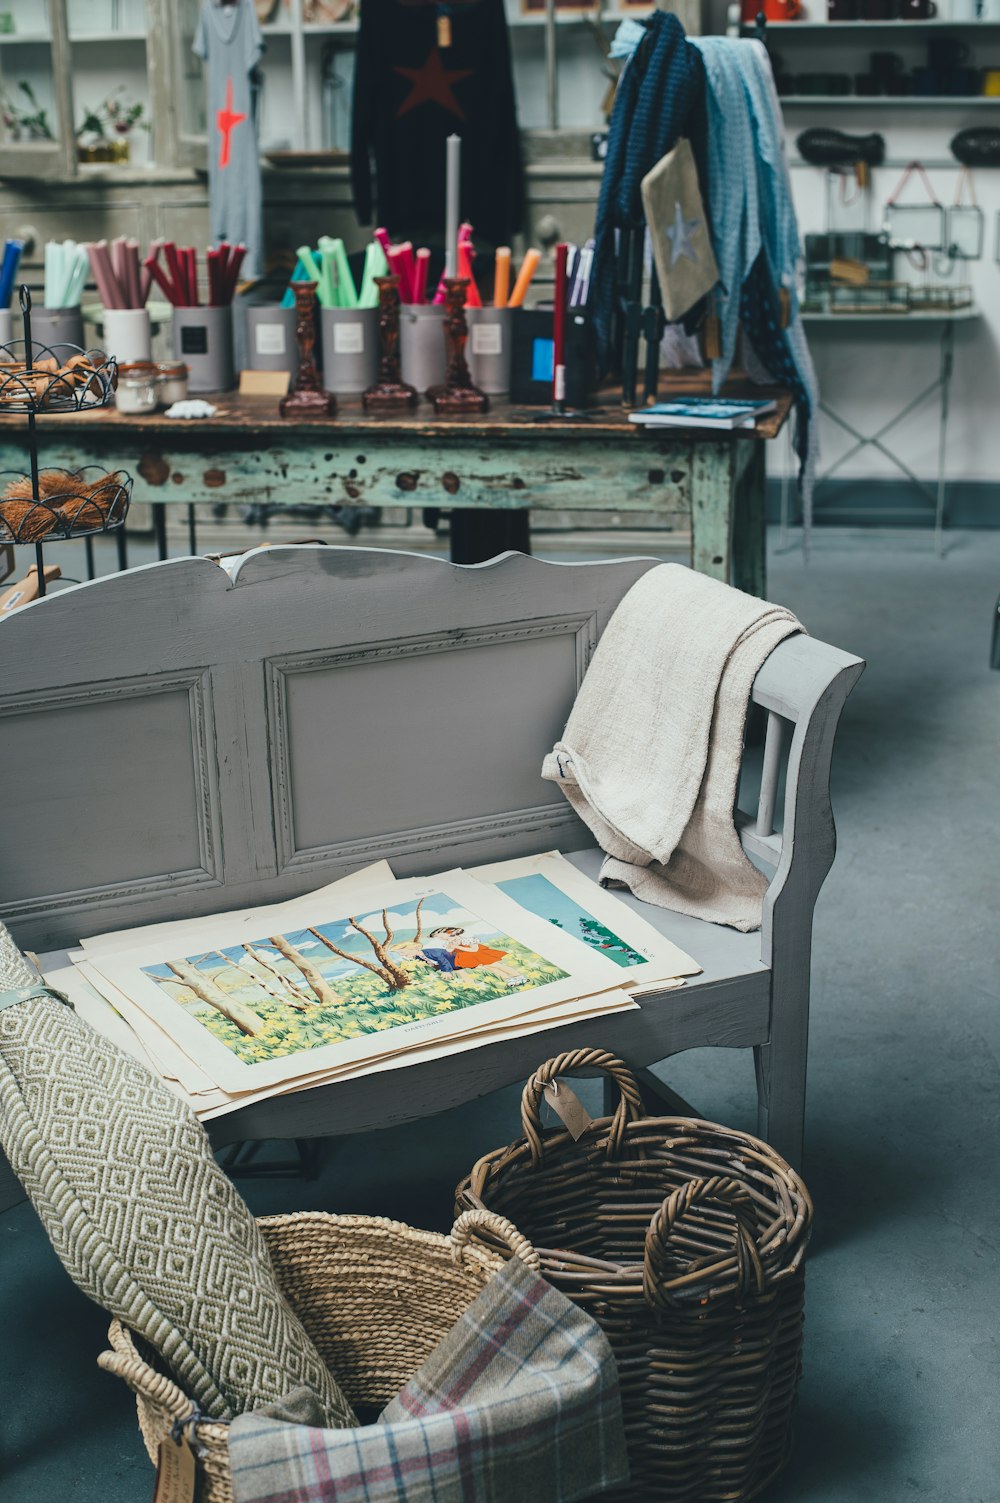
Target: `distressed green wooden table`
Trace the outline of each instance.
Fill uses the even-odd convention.
[[[342,400],[336,420],[288,423],[278,416],[274,399],[222,397],[213,420],[183,423],[157,415],[128,417],[109,410],[69,418],[49,414],[38,429],[41,464],[73,469],[90,462],[127,470],[134,475],[134,501],[154,504],[161,555],[165,556],[165,505],[206,503],[390,506],[501,514],[531,510],[626,511],[664,514],[680,528],[690,525],[694,568],[763,596],[765,589],[765,443],[779,433],[792,403],[787,392],[731,383],[725,394],[773,395],[778,408],[752,430],[735,433],[643,430],[629,423],[613,392],[583,418],[554,423],[537,422],[535,411],[497,401],[484,416],[436,417],[426,402],[412,412],[374,417],[364,414],[360,401]],[[18,420],[0,418],[0,468],[23,468],[22,440]],[[707,392],[707,384],[675,379],[666,383],[668,394]],[[487,535],[481,558],[497,552]]]

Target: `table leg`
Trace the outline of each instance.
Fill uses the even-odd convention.
[[[733,520],[736,485],[736,455],[734,443],[715,442],[694,444],[692,458],[691,528],[692,532],[692,566],[696,571],[729,583],[732,565]]]
[[[124,525],[115,531],[114,535],[116,543],[118,567],[119,571],[125,571],[128,567],[126,533]]]
[[[766,598],[767,583],[766,536],[766,458],[764,442],[754,442],[746,466],[737,486],[734,517],[733,582],[736,587],[759,598]]]
[[[189,550],[192,556],[197,555],[196,512],[194,503],[189,503],[187,509],[188,530],[189,544]]]
[[[166,504],[161,502],[153,502],[152,508],[154,532],[157,550],[158,561],[164,561],[168,558],[166,527]]]
[[[530,513],[527,509],[493,510],[458,508],[450,511],[450,558],[453,563],[470,564],[486,561],[506,551],[514,551],[531,554],[530,529]]]
[[[946,492],[946,471],[947,435],[950,405],[950,389],[954,358],[954,322],[948,319],[942,332],[940,378],[940,409],[937,484],[935,502],[935,550],[939,558],[943,556],[943,531],[945,516]]]

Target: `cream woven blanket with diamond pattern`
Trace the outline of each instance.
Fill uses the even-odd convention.
[[[35,1207],[64,1266],[82,1291],[146,1339],[207,1416],[225,1419],[275,1400],[302,1384],[317,1395],[332,1427],[355,1425],[354,1415],[304,1328],[278,1289],[266,1247],[248,1208],[214,1160],[206,1134],[184,1103],[141,1065],[91,1029],[64,1002],[46,994],[11,1003],[10,992],[38,982],[0,925],[0,986],[7,990],[7,1006],[0,996],[0,1143]]]

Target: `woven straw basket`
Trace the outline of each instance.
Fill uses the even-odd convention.
[[[591,1313],[609,1336],[620,1372],[632,1485],[621,1497],[676,1503],[742,1503],[763,1489],[783,1467],[790,1448],[790,1424],[800,1370],[804,1287],[803,1261],[812,1219],[812,1203],[800,1178],[763,1141],[701,1120],[645,1117],[636,1083],[622,1061],[593,1048],[564,1054],[544,1064],[527,1083],[522,1098],[523,1139],[482,1158],[458,1189],[458,1210],[484,1207],[511,1220],[539,1253],[543,1276]],[[576,1069],[605,1071],[616,1081],[622,1097],[613,1117],[595,1120],[576,1142],[568,1131],[541,1129],[540,1106],[545,1085]],[[475,1234],[485,1248],[498,1248],[488,1227]]]
[[[497,1216],[460,1216],[448,1238],[384,1219],[308,1212],[265,1218],[259,1222],[281,1287],[350,1401],[364,1419],[365,1411],[379,1411],[398,1393],[503,1263],[496,1251],[469,1245],[473,1230],[538,1267],[538,1261],[512,1226]],[[99,1366],[123,1379],[136,1395],[139,1423],[146,1448],[155,1464],[159,1444],[176,1421],[192,1415],[192,1401],[164,1372],[155,1357],[116,1319],[108,1332],[113,1350],[98,1356]],[[194,1427],[201,1450],[199,1503],[233,1503],[227,1422],[203,1421]]]

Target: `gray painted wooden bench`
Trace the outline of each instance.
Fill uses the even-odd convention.
[[[68,948],[88,933],[290,898],[382,856],[403,876],[559,848],[593,874],[600,856],[558,789],[538,776],[542,757],[558,737],[595,645],[620,598],[655,560],[559,565],[514,555],[471,568],[387,550],[312,548],[259,549],[242,559],[234,578],[200,557],[154,564],[55,594],[0,621],[0,704],[5,792],[0,870],[0,912],[21,945],[42,953]],[[212,1125],[215,1142],[341,1134],[418,1118],[524,1077],[543,1055],[585,1043],[611,1048],[639,1068],[702,1045],[754,1049],[762,1133],[794,1163],[801,1161],[813,908],[836,849],[828,780],[835,728],[862,661],[821,642],[801,636],[781,644],[758,674],[752,697],[768,714],[760,793],[740,820],[745,849],[773,872],[761,933],[744,935],[661,910],[641,912],[705,966],[683,989],[645,1000],[639,1011],[406,1069],[252,1105]]]

